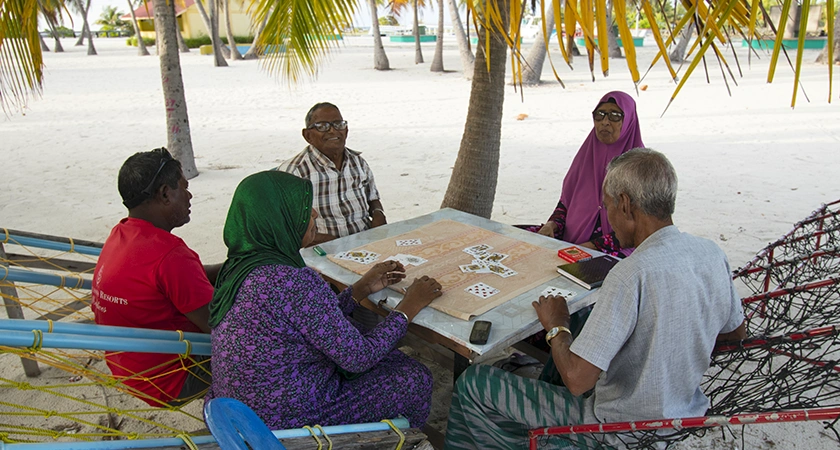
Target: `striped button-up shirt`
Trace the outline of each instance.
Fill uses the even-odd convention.
[[[319,151],[310,145],[300,153],[280,165],[277,169],[310,180],[313,186],[313,206],[320,216],[316,219],[316,230],[320,233],[324,233],[339,237],[357,233],[370,228],[369,202],[379,200],[379,194],[374,182],[374,177],[370,168],[359,152],[345,148],[342,166],[339,171],[333,162]]]

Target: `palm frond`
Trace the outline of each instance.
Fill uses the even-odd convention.
[[[38,4],[36,0],[0,0],[0,106],[6,115],[26,109],[29,99],[40,95],[42,86],[43,72],[43,62],[38,33]]]
[[[254,4],[255,9],[254,22],[260,23],[267,18],[266,25],[255,44],[266,53],[262,66],[270,73],[278,75],[290,84],[299,82],[306,76],[314,77],[321,62],[333,48],[337,48],[343,25],[351,22],[358,1],[349,0],[328,0],[320,1],[298,0],[257,0]]]

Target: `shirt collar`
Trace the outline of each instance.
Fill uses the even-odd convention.
[[[680,233],[679,229],[674,225],[668,225],[656,231],[645,239],[642,243],[637,246],[635,252],[642,251],[649,246],[653,246],[663,241],[667,240]]]
[[[307,149],[312,158],[321,165],[330,168],[337,169],[331,159],[327,157],[320,151],[312,146],[308,144]],[[346,147],[344,149],[344,156],[343,160],[345,164],[349,156],[359,156],[361,152],[350,149]]]

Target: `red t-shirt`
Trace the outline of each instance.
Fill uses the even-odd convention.
[[[197,254],[186,246],[182,239],[141,219],[126,218],[113,228],[104,245],[96,266],[92,286],[92,307],[96,323],[104,325],[192,332],[202,331],[184,315],[210,303],[213,293],[213,289]],[[168,354],[123,352],[109,353],[105,357],[114,377],[131,377],[138,373],[140,377],[123,379],[125,384],[157,399],[167,402],[178,397],[188,374],[182,367],[178,355]],[[151,405],[160,407],[159,403],[141,398]]]

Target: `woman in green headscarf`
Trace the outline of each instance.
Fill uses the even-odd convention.
[[[430,409],[432,378],[427,368],[394,348],[406,332],[408,324],[418,312],[440,294],[440,284],[427,276],[415,280],[396,309],[372,330],[363,331],[347,317],[364,297],[404,279],[404,269],[399,262],[389,261],[377,264],[355,284],[337,295],[315,271],[306,267],[298,250],[310,243],[315,233],[311,183],[288,173],[269,170],[249,176],[236,188],[224,228],[224,239],[229,256],[221,270],[211,306],[213,384],[208,397],[233,397],[249,405],[272,429],[295,428],[313,424],[330,425],[376,421],[404,415],[415,428],[424,425]]]

